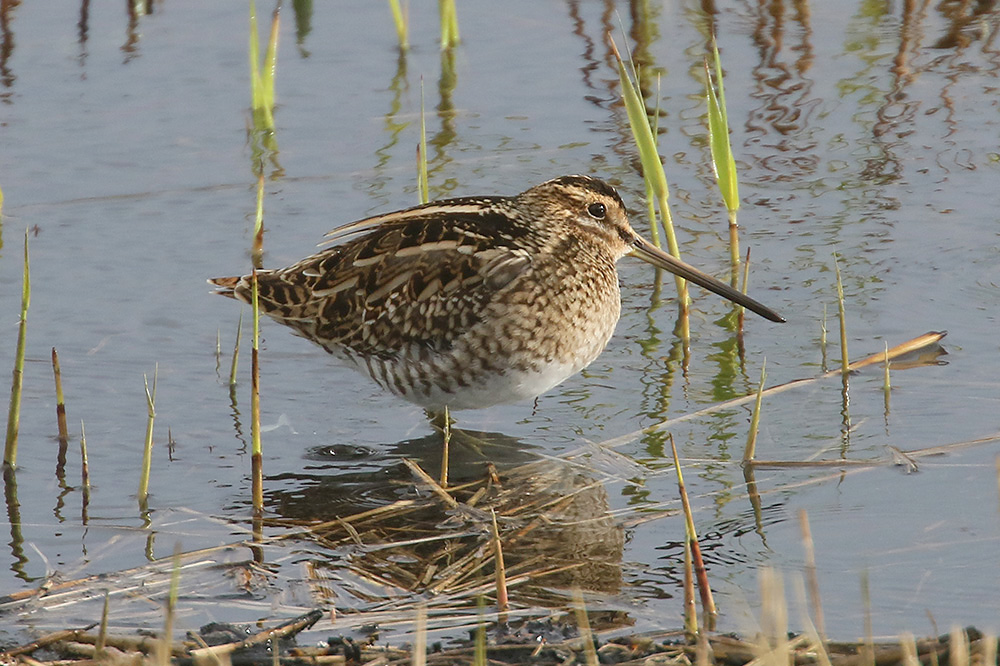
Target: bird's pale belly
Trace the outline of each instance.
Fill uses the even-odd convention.
[[[329,349],[336,355],[347,360],[350,366],[369,376],[383,388],[408,401],[431,410],[439,410],[446,406],[451,410],[477,409],[532,399],[549,390],[589,365],[605,348],[613,332],[618,317],[609,312],[613,316],[597,316],[582,325],[554,335],[551,327],[543,326],[530,330],[479,331],[477,335],[466,336],[448,352],[431,352],[419,349],[406,350],[388,357],[362,357],[343,354],[344,350]]]

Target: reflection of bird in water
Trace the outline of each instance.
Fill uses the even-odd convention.
[[[388,449],[394,452],[366,471],[320,471],[324,459],[341,470],[345,459],[369,461],[369,451],[338,447],[331,451],[315,450],[310,456],[310,471],[282,474],[283,486],[268,492],[267,504],[279,516],[297,525],[310,524],[307,535],[331,551],[318,558],[317,565],[351,573],[398,588],[399,594],[433,592],[455,600],[493,579],[492,512],[496,513],[508,576],[532,575],[518,585],[518,602],[564,606],[565,596],[551,590],[578,587],[585,590],[612,593],[620,592],[625,532],[611,512],[603,473],[584,460],[537,459],[528,444],[498,432],[463,433],[484,446],[477,452],[458,445],[453,467],[455,485],[449,491],[458,503],[452,506],[421,484],[414,490],[412,469],[393,457],[416,453],[430,459],[441,443],[433,436],[401,441]],[[495,461],[500,480],[487,473],[485,460]],[[349,589],[352,576],[330,576],[330,586],[342,579]]]
[[[623,202],[613,187],[592,177],[565,176],[541,184],[513,197],[473,197],[440,201],[351,223],[327,234],[333,245],[284,269],[257,271],[260,310],[368,375],[387,391],[432,410],[478,408],[536,397],[590,364],[607,345],[620,315],[620,292],[615,262],[629,254],[688,279],[771,320],[784,321],[776,312],[654,247],[631,229]],[[251,301],[251,276],[212,279],[220,294],[247,302]]]

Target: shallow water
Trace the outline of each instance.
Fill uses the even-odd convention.
[[[324,232],[346,221],[416,203],[414,160],[423,79],[433,197],[517,192],[561,173],[591,173],[616,182],[639,229],[647,228],[642,181],[604,34],[623,21],[633,53],[661,78],[661,141],[684,258],[720,277],[727,273],[726,224],[707,156],[701,80],[706,28],[715,24],[726,70],[726,94],[741,182],[743,246],[752,248],[751,293],[789,319],[782,327],[748,317],[742,361],[721,300],[696,289],[689,362],[680,365],[673,302],[652,298],[656,274],[642,262],[622,261],[623,318],[608,349],[588,370],[531,403],[460,413],[462,427],[503,434],[509,441],[488,455],[502,467],[612,439],[622,459],[594,464],[606,489],[608,509],[626,525],[619,591],[593,597],[593,606],[628,613],[634,630],[680,625],[682,520],[672,514],[641,522],[659,508],[677,508],[676,478],[663,432],[627,437],[649,426],[754,390],[766,357],[768,386],[817,375],[824,365],[818,337],[825,306],[830,331],[829,364],[838,359],[832,254],[841,257],[852,359],[877,352],[929,330],[948,329],[942,364],[894,371],[890,409],[883,402],[881,368],[871,368],[851,377],[849,429],[839,380],[825,380],[765,399],[757,457],[773,460],[889,458],[888,446],[911,450],[984,437],[997,431],[998,193],[998,14],[951,16],[952,7],[856,4],[728,6],[708,17],[699,3],[642,4],[518,1],[498,11],[459,4],[463,43],[448,62],[437,50],[435,12],[411,6],[411,51],[401,59],[387,8],[378,3],[298,3],[284,8],[277,76],[277,164],[267,167],[265,266],[283,266],[312,251]],[[235,407],[226,380],[239,307],[210,295],[204,279],[248,270],[255,183],[247,141],[246,7],[241,3],[162,2],[132,19],[119,9],[52,2],[8,8],[0,53],[0,185],[5,195],[0,241],[0,369],[13,364],[19,304],[23,229],[31,228],[32,296],[17,478],[20,524],[1,556],[0,594],[38,586],[47,574],[73,576],[128,569],[156,556],[242,539],[249,503],[249,354],[245,345]],[[750,411],[745,405],[673,426],[725,629],[748,630],[759,568],[770,564],[793,576],[803,569],[798,511],[810,516],[828,635],[847,639],[862,634],[861,576],[868,576],[875,633],[935,632],[927,618],[997,631],[1000,585],[992,566],[1000,533],[995,441],[923,459],[914,474],[901,467],[760,469],[761,510],[756,518],[739,464]],[[395,399],[275,324],[263,324],[262,388],[267,505],[274,516],[327,518],[379,496],[379,479],[397,478],[403,455],[434,467],[438,448],[421,410]],[[63,492],[55,472],[55,399],[48,356],[59,348],[72,438],[85,421],[94,488],[84,526],[74,441]],[[150,529],[134,502],[147,414],[142,379],[159,368]],[[324,563],[331,553],[306,544],[272,554],[283,581],[295,579],[303,562]],[[12,630],[82,622],[87,616],[8,612],[3,622]],[[208,618],[250,622],[260,610],[233,604],[190,613],[185,630]],[[277,605],[309,607],[317,602],[294,586],[259,594]],[[158,618],[132,615],[121,622],[159,626]]]

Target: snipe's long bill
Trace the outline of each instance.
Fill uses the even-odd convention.
[[[744,294],[654,247],[631,229],[624,204],[615,189],[599,179],[576,175],[550,180],[514,196],[469,197],[439,201],[350,223],[327,234],[330,246],[284,269],[257,271],[260,310],[365,373],[386,390],[431,410],[477,408],[534,398],[589,365],[607,345],[620,316],[620,293],[616,262],[630,254],[725,297],[774,322],[785,321],[777,313]],[[220,294],[248,302],[251,298],[250,275],[212,279]]]

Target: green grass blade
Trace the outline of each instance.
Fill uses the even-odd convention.
[[[155,408],[155,400],[158,371],[158,363],[154,368],[154,379],[151,391],[146,375],[144,375],[144,382],[147,405],[147,425],[138,496],[140,505],[144,506],[148,496],[148,489],[151,470],[151,461],[153,442],[153,430],[156,413]]]
[[[455,0],[439,0],[439,7],[441,30],[441,50],[447,50],[457,45],[460,41]]]
[[[275,85],[276,61],[280,23],[280,3],[275,9],[272,15],[271,31],[269,36],[268,47],[265,53],[263,70],[261,74],[261,85],[263,96],[263,105],[269,110],[273,110],[275,103]]]
[[[389,0],[389,3],[394,22],[400,49],[405,52],[409,47],[408,36],[408,20],[407,11],[401,7],[399,0]]]
[[[622,93],[633,134],[636,141],[644,174],[650,181],[654,195],[659,199],[669,195],[667,180],[658,154],[656,141],[651,128],[645,106],[631,77],[613,39],[610,37],[613,52],[617,61],[620,79],[622,84]]]
[[[4,464],[11,468],[16,466],[17,449],[25,356],[27,314],[30,304],[29,231],[26,227],[24,239],[24,256],[22,290],[21,309],[15,360],[9,405],[4,454]]]
[[[429,184],[427,158],[427,142],[425,116],[424,93],[423,78],[421,78],[420,141],[418,147],[418,189],[419,203],[423,204],[429,202]]]
[[[714,86],[708,63],[705,63],[706,85],[706,95],[708,103],[709,136],[713,167],[725,205],[729,211],[736,211],[739,207],[738,182],[735,161],[732,150],[725,102],[721,63],[717,46],[713,44],[713,51],[715,78]],[[718,95],[715,91],[718,86]]]

